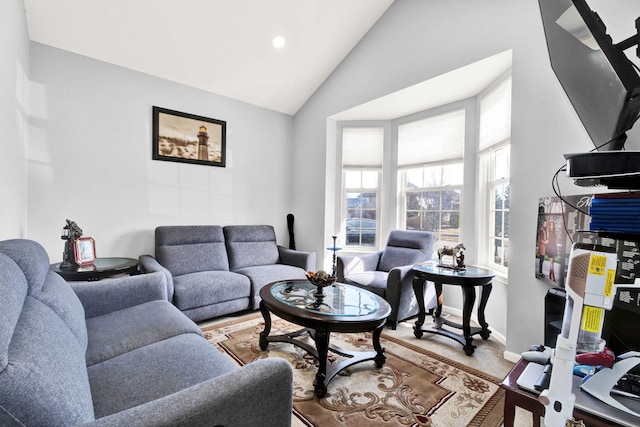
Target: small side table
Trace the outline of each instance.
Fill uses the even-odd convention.
[[[639,426],[640,419],[610,406],[592,397],[587,393],[579,389],[580,381],[579,377],[574,377],[574,385],[573,392],[576,396],[574,411],[574,418],[585,422],[588,427],[606,427],[615,425],[624,426]],[[521,358],[502,381],[500,387],[505,390],[504,421],[504,427],[513,427],[516,407],[520,407],[532,413],[534,427],[540,427],[541,423],[540,419],[545,415],[545,408],[534,393],[521,389],[516,382],[529,363]]]
[[[414,335],[419,339],[426,332],[442,335],[457,341],[462,345],[467,355],[472,355],[476,349],[472,343],[473,335],[479,334],[486,341],[489,337],[491,332],[485,319],[484,311],[492,289],[492,278],[496,275],[490,270],[485,268],[467,265],[466,270],[456,270],[438,266],[438,262],[427,262],[414,265],[413,269],[414,275],[413,286],[419,306],[418,318],[414,327]],[[456,285],[461,288],[463,297],[463,321],[462,325],[441,318],[442,304],[442,284]],[[434,282],[438,303],[434,315],[434,326],[427,328],[423,328],[426,315],[424,299],[424,288],[426,280]],[[481,286],[482,290],[479,305],[477,310],[478,320],[480,327],[470,327],[471,315],[476,298],[476,286]],[[444,325],[462,330],[462,335],[443,329]]]
[[[133,274],[137,273],[138,263],[138,259],[128,258],[96,258],[91,266],[78,266],[68,269],[60,269],[60,263],[51,264],[50,270],[58,274],[68,281],[93,281],[122,274]]]

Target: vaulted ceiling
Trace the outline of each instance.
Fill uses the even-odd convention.
[[[24,0],[30,39],[48,45],[284,113],[293,115],[339,64],[394,1],[391,0],[72,0]],[[286,39],[283,48],[274,47],[272,42],[277,35]]]

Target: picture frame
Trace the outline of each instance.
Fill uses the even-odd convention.
[[[152,160],[159,160],[222,167],[226,166],[226,121],[196,115],[168,109],[153,105]]]
[[[95,244],[95,240],[90,237],[80,237],[74,241],[74,249],[75,263],[80,266],[92,265],[96,258]]]
[[[615,283],[634,283],[635,279],[640,276],[640,250],[635,242],[622,239],[616,239],[589,231],[590,220],[589,209],[593,194],[566,195],[561,198],[555,196],[539,198],[537,222],[535,256],[535,276],[540,280],[554,286],[565,287],[566,280],[572,244],[579,243],[609,247],[615,249],[619,263],[616,275]],[[540,231],[545,224],[549,226],[552,221],[555,225],[557,252],[550,255],[557,255],[552,259],[546,249],[543,257],[540,253]],[[552,236],[552,232],[547,228],[547,236]],[[552,267],[555,274],[550,275]]]

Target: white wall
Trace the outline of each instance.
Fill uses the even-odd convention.
[[[513,49],[512,156],[512,189],[509,285],[495,285],[487,311],[489,325],[507,337],[507,350],[520,353],[535,343],[543,342],[543,301],[549,286],[535,278],[534,261],[537,204],[539,197],[552,195],[551,178],[564,161],[563,153],[585,151],[593,147],[550,67],[537,0],[445,1],[396,0],[392,6],[295,117],[295,176],[294,194],[309,194],[304,198],[294,198],[294,211],[307,221],[319,225],[298,232],[297,241],[323,254],[332,233],[333,196],[331,192],[334,169],[331,141],[327,142],[327,117],[337,113],[506,50]],[[565,179],[564,188],[573,187]]]
[[[5,0],[0,5],[0,129],[2,133],[0,140],[0,240],[26,236],[27,185],[27,165],[26,161],[28,118],[28,102],[29,42],[23,0]]]
[[[270,224],[275,226],[279,243],[288,245],[286,217],[290,207],[292,117],[33,42],[31,48],[31,106],[29,166],[28,236],[44,245],[53,262],[61,260],[63,245],[60,234],[67,218],[75,220],[87,236],[95,238],[97,256],[137,256],[143,253],[153,253],[153,229],[159,225],[190,224]],[[151,160],[152,109],[153,105],[227,121],[227,164],[225,168]]]

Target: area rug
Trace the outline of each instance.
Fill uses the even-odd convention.
[[[264,328],[263,318],[257,313],[235,320],[203,328],[205,337],[238,364],[243,365],[262,358],[279,357],[290,361],[294,371],[294,415],[293,426],[313,426],[322,427],[339,425],[358,426],[433,426],[501,426],[503,419],[504,391],[499,387],[499,379],[383,333],[380,340],[387,357],[384,367],[377,369],[373,361],[367,361],[351,366],[332,379],[324,399],[314,397],[313,385],[318,363],[306,351],[287,343],[271,343],[265,352],[258,345],[259,334]],[[371,333],[349,334],[331,333],[331,344],[357,351],[367,351],[372,349]],[[271,335],[299,330],[301,328],[274,316]],[[330,361],[337,364],[342,356],[330,353]]]

